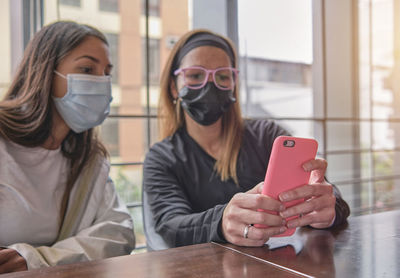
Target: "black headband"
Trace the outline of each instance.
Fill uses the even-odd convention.
[[[173,63],[172,72],[176,70],[179,66],[182,60],[187,53],[195,48],[202,46],[213,46],[221,49],[225,51],[229,57],[233,67],[235,67],[235,57],[234,52],[230,45],[225,40],[218,36],[213,34],[207,33],[197,33],[190,37],[182,47],[177,53]]]

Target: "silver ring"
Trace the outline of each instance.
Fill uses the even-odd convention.
[[[243,237],[247,239],[248,238],[249,228],[250,227],[253,225],[249,224],[245,226],[244,230]]]

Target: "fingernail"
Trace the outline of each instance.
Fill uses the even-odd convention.
[[[285,209],[285,207],[282,203],[279,208],[279,211],[284,211]]]
[[[288,223],[287,226],[289,228],[295,228],[296,226],[296,224],[292,222],[293,223]]]
[[[289,214],[285,211],[283,212],[281,212],[280,215],[282,218],[287,218],[287,214]]]
[[[282,233],[286,231],[286,227],[281,227],[280,229],[280,233]]]
[[[284,218],[282,221],[282,224],[280,225],[285,226],[286,224],[286,220]]]
[[[279,197],[281,201],[283,201],[289,197],[290,196],[286,193],[282,193]]]

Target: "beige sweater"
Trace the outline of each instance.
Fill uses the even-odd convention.
[[[135,238],[133,232],[133,221],[125,206],[118,198],[113,182],[109,177],[109,163],[103,159],[97,161],[78,178],[70,197],[65,223],[59,234],[58,218],[61,199],[66,177],[68,163],[59,150],[50,151],[42,148],[27,148],[5,141],[0,137],[0,246],[5,246],[16,250],[26,259],[29,269],[72,263],[129,254],[135,246]]]

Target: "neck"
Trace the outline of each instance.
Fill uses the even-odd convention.
[[[217,159],[220,157],[220,150],[222,134],[222,123],[221,118],[213,124],[208,126],[204,126],[199,124],[192,119],[185,113],[186,128],[188,133],[207,153],[214,158]]]
[[[56,149],[60,147],[63,141],[68,134],[70,130],[70,129],[66,124],[64,120],[61,117],[56,109],[54,109],[53,114],[53,118],[51,135],[50,135],[42,146],[43,148],[47,149],[52,150]]]

